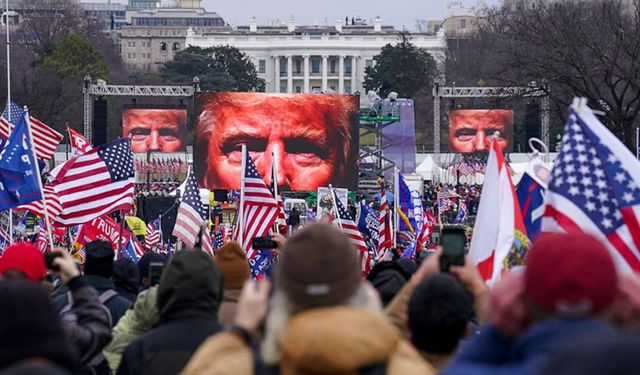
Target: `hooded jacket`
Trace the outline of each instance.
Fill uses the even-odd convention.
[[[222,281],[220,272],[210,257],[200,250],[178,252],[165,269],[159,284],[157,295],[157,303],[159,314],[159,322],[157,326],[131,343],[124,352],[117,374],[175,374],[179,373],[202,342],[209,336],[219,332],[220,326],[217,320],[217,314],[222,294]]]
[[[402,338],[400,332],[382,317],[359,308],[349,307],[329,307],[309,310],[296,315],[291,320],[278,342],[282,355],[278,370],[282,375],[327,374],[357,374],[381,365],[389,375],[435,374],[435,370],[419,356],[407,341]],[[183,374],[251,374],[255,372],[250,348],[245,345],[241,339],[231,333],[222,333],[207,340],[190,361]]]
[[[557,319],[540,322],[531,327],[514,340],[507,339],[492,325],[488,324],[481,329],[480,333],[471,340],[464,344],[461,351],[440,374],[447,375],[508,375],[536,375],[551,355],[564,345],[573,342],[581,342],[591,336],[608,337],[614,337],[619,334],[613,327],[593,319],[585,319],[565,320]]]
[[[114,338],[104,350],[104,354],[109,364],[110,369],[114,372],[118,369],[125,349],[136,339],[145,333],[151,330],[157,323],[159,319],[157,304],[157,287],[152,287],[141,292],[138,296],[133,308],[127,311],[114,328],[112,333]]]

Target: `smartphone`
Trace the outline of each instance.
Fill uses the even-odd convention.
[[[271,236],[266,236],[264,237],[256,237],[252,239],[252,247],[255,249],[274,249],[278,247],[278,244],[274,241],[273,240]]]
[[[150,286],[153,286],[158,284],[160,280],[162,273],[164,269],[164,263],[160,262],[151,262],[149,265],[149,272]]]
[[[58,266],[53,264],[54,259],[59,258],[57,257],[62,257],[62,254],[56,252],[54,253],[50,252],[46,252],[44,255],[46,268],[53,271],[59,271],[59,267]]]
[[[465,264],[465,250],[467,242],[466,234],[464,228],[443,228],[440,238],[440,246],[443,248],[443,252],[440,258],[440,268],[442,272],[449,272],[450,265],[461,266]]]

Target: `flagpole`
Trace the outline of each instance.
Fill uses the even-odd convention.
[[[274,194],[276,202],[278,201],[278,179],[277,158],[276,154],[272,150],[272,174],[273,176],[272,181],[274,189]],[[277,222],[276,222],[274,226],[275,228],[275,232],[280,235],[279,226]]]
[[[397,245],[397,232],[399,228],[399,224],[398,205],[400,193],[399,190],[399,171],[397,167],[394,167],[394,214],[393,219],[394,226],[392,229],[392,233],[394,249]]]
[[[636,158],[639,159],[640,159],[640,129],[638,126],[636,129]]]
[[[244,250],[244,217],[243,213],[244,199],[244,186],[245,172],[247,160],[247,150],[246,145],[242,144],[242,160],[241,165],[240,188],[240,200],[238,210],[238,216],[239,214],[238,223],[238,237],[240,245]]]
[[[11,123],[11,96],[10,73],[10,54],[9,13],[9,6],[8,0],[5,0],[5,11],[6,41],[7,63],[7,106],[6,104],[7,111],[6,111],[8,123]],[[9,211],[9,243],[12,244],[13,242],[13,211],[11,208]],[[11,130],[8,124],[7,134],[9,134]],[[37,165],[37,159],[35,159],[36,163]]]
[[[329,183],[329,187],[332,197],[333,207],[335,211],[337,220],[339,225],[340,229],[342,229],[342,225],[340,216],[338,211],[337,204],[337,197],[331,183],[330,185]]]
[[[24,115],[28,130],[29,142],[33,157],[34,161],[34,166],[36,173],[36,178],[41,193],[43,208],[45,219],[45,224],[48,235],[49,242],[51,250],[54,249],[51,230],[47,208],[46,199],[41,179],[41,174],[38,162],[35,146],[32,135],[30,118],[28,109],[25,105],[24,110]],[[12,225],[12,219],[10,215],[11,221]],[[11,235],[12,237],[12,230]]]

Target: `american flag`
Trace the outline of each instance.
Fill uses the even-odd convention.
[[[151,251],[157,247],[161,240],[161,235],[160,220],[161,219],[157,218],[151,221],[147,224],[145,238],[145,250]]]
[[[119,210],[130,211],[134,196],[134,179],[133,161],[130,140],[126,138],[122,138],[108,144],[94,148],[86,154],[75,157],[66,162],[52,171],[50,176],[51,184],[59,198],[62,210],[55,222],[67,226],[84,223],[106,214]]]
[[[214,232],[213,245],[214,249],[218,249],[224,245],[224,240],[223,229],[221,228]]]
[[[201,249],[207,254],[213,258],[215,257],[214,250],[210,233],[210,230],[207,224],[202,230],[201,241]]]
[[[40,220],[39,228],[39,232],[36,241],[36,245],[39,250],[44,253],[50,251],[50,246],[49,242],[47,238],[47,229],[45,225],[44,220]]]
[[[277,201],[279,206],[279,210],[278,215],[276,221],[276,225],[279,233],[285,236],[288,232],[288,227],[284,210],[283,203],[281,196],[278,196],[278,200]]]
[[[62,206],[59,198],[54,189],[54,187],[49,184],[45,184],[43,188],[44,196],[46,200],[47,206],[47,212],[50,222],[54,222],[59,215],[62,211]],[[44,217],[44,213],[42,200],[37,200],[17,207],[17,210],[26,210],[40,217]]]
[[[257,251],[252,248],[251,242],[252,238],[266,236],[276,220],[279,212],[279,206],[268,187],[259,173],[253,161],[246,150],[243,157],[246,159],[244,174],[242,180],[244,197],[241,197],[242,207],[238,208],[242,210],[242,229],[239,222],[235,227],[233,238],[238,242],[245,251],[248,259],[252,259],[256,255]],[[240,231],[242,231],[242,241],[240,244]]]
[[[337,200],[337,195],[334,190],[333,195],[338,213],[338,220],[336,220],[340,226],[342,231],[351,241],[359,253],[359,257],[361,266],[361,270],[364,274],[368,274],[370,270],[371,255],[368,250],[361,233],[357,228],[356,224],[346,208],[338,198]]]
[[[378,245],[376,249],[376,255],[377,261],[380,261],[384,256],[387,250],[393,247],[393,242],[391,226],[391,218],[388,201],[387,202],[385,189],[382,189],[381,194],[381,201],[379,217],[379,226],[378,231],[379,235],[378,240]]]
[[[459,167],[460,172],[462,176],[466,176],[472,173],[473,172],[473,168],[466,162],[462,162]]]
[[[448,198],[446,199],[438,199],[438,214],[441,215],[451,208],[452,206],[452,202]]]
[[[200,195],[193,171],[189,171],[183,196],[178,210],[176,222],[173,231],[173,235],[181,240],[185,244],[187,248],[192,249],[196,243],[201,230],[202,223],[205,221],[206,211],[201,201]]]
[[[587,106],[578,104],[572,107],[562,140],[562,149],[555,161],[551,180],[545,198],[546,206],[542,224],[542,231],[583,231],[595,235],[607,246],[620,269],[640,271],[640,226],[637,219],[640,214],[640,163],[621,142],[602,125]]]
[[[56,147],[63,138],[63,135],[54,130],[34,117],[30,116],[31,127],[33,142],[35,147],[37,158],[46,160],[50,159],[55,152]],[[8,139],[12,129],[14,121],[24,115],[23,108],[15,103],[11,102],[8,109],[7,107],[0,116],[0,135],[4,140]],[[9,122],[9,115],[11,120]]]

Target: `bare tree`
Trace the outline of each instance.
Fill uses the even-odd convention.
[[[592,106],[604,112],[603,121],[612,131],[630,147],[634,144],[635,129],[640,123],[640,0],[634,0],[632,4],[615,0],[600,0],[588,2],[561,2],[522,9],[515,12],[505,9],[492,11],[488,14],[478,33],[470,41],[469,49],[459,51],[455,58],[469,63],[475,57],[475,64],[454,71],[453,75],[472,77],[505,84],[523,85],[532,81],[548,81],[551,96],[556,108],[564,114],[574,95],[586,97]],[[450,59],[449,64],[462,62]],[[452,72],[448,65],[450,76]]]
[[[61,41],[67,36],[71,34],[81,34],[85,23],[82,10],[76,1],[72,0],[23,0],[19,5],[19,11],[21,15],[21,23],[19,31],[22,40],[29,45],[40,59],[50,54]]]

